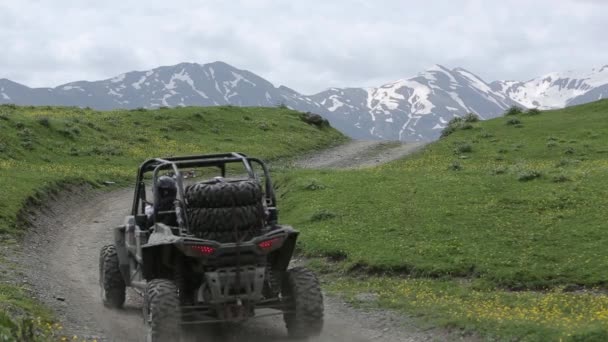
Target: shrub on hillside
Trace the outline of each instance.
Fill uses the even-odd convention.
[[[100,132],[104,130],[103,129],[95,124],[96,123],[90,122],[86,122],[86,126],[90,128]]]
[[[38,119],[38,123],[43,126],[47,128],[51,127],[50,126],[50,119],[47,117],[42,117]]]
[[[470,123],[474,122],[478,122],[480,119],[478,115],[474,113],[467,113],[463,118],[464,121],[466,122],[470,122]]]
[[[446,126],[442,131],[440,136],[445,137],[453,133],[458,130],[462,130],[471,129],[474,127],[468,122],[466,122],[464,118],[460,117],[454,117],[448,122]]]
[[[456,116],[449,121],[447,125],[449,126],[452,125],[456,125],[461,123],[465,121],[464,120],[462,117]]]
[[[328,120],[323,118],[321,115],[316,114],[309,112],[305,112],[307,113],[301,113],[299,114],[299,118],[304,122],[310,125],[313,125],[320,128],[323,127],[329,127],[330,125]]]
[[[467,130],[472,129],[475,127],[470,123],[467,122],[463,123],[460,127],[461,130]]]
[[[454,171],[457,171],[462,170],[462,166],[458,161],[454,161],[449,165],[448,170]]]
[[[324,209],[323,209],[319,211],[318,211],[311,216],[310,219],[311,222],[316,222],[331,219],[336,217],[336,214],[328,210]]]
[[[524,147],[524,145],[522,144],[514,144],[513,146],[513,150],[515,151],[519,151],[520,149]]]
[[[21,137],[28,137],[32,135],[32,131],[31,130],[27,128],[23,128],[23,129],[17,132],[17,135]]]
[[[492,170],[492,175],[498,175],[505,174],[507,170],[507,168],[503,166],[500,166]]]
[[[567,176],[562,174],[561,174],[553,177],[552,181],[555,183],[559,183],[568,182],[572,180]]]
[[[25,140],[21,142],[21,146],[27,150],[32,150],[34,149],[33,142],[30,140]]]
[[[317,180],[316,179],[312,179],[308,184],[304,186],[304,189],[307,190],[315,191],[316,190],[322,190],[326,188],[326,186],[321,183]]]
[[[530,108],[532,109],[528,109],[526,112],[527,115],[537,115],[541,114],[541,111],[537,108]]]
[[[525,171],[521,171],[518,175],[518,180],[521,181],[529,181],[538,178],[540,178],[542,174],[538,171],[532,170],[523,170]]]
[[[457,127],[448,125],[442,131],[440,135],[440,137],[445,137],[455,132]]]
[[[521,121],[517,118],[511,118],[507,120],[506,124],[508,125],[517,126],[515,125],[520,125],[521,123]]]
[[[72,132],[69,128],[63,128],[59,130],[58,129],[58,133],[59,133],[65,137],[71,139],[75,138]]]
[[[522,108],[521,108],[517,106],[512,106],[504,112],[506,113],[504,115],[508,116],[513,115],[517,115],[522,113],[523,112]]]
[[[462,144],[458,144],[455,148],[454,151],[456,154],[469,153],[473,151],[473,148],[471,144],[467,143],[460,143]]]

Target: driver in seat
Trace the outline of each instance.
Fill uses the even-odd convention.
[[[150,227],[154,225],[154,214],[156,211],[158,222],[173,226],[177,225],[176,220],[175,213],[167,214],[162,214],[159,212],[174,210],[174,202],[176,198],[177,190],[177,185],[175,179],[168,176],[164,175],[158,178],[156,186],[153,190],[155,201],[154,207],[150,205],[146,205],[145,212],[148,219],[148,226]]]

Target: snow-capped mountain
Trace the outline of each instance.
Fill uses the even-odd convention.
[[[369,88],[332,88],[314,95],[304,95],[285,86],[278,87],[249,71],[238,69],[221,61],[207,64],[185,63],[157,68],[147,71],[134,71],[101,81],[78,81],[51,88],[30,88],[6,79],[0,79],[0,103],[12,103],[24,105],[69,105],[102,109],[173,106],[212,106],[229,104],[240,106],[273,106],[284,104],[293,109],[321,114],[335,127],[351,137],[363,139],[382,139],[412,141],[431,140],[437,138],[447,122],[454,117],[473,112],[486,119],[501,115],[509,106],[552,108],[584,103],[608,97],[608,65],[588,72],[580,73],[575,72],[553,73],[525,82],[505,81],[486,82],[474,74],[461,68],[450,69],[436,65],[412,77]]]
[[[519,104],[501,93],[493,90],[480,78],[461,68],[450,70],[442,66],[436,65],[412,78],[395,81],[376,88],[349,88],[343,89],[333,88],[310,97],[325,107],[327,111],[326,115],[330,121],[344,117],[356,127],[364,129],[367,134],[381,139],[412,141],[433,139],[439,136],[446,123],[456,115],[463,115],[470,112],[476,113],[486,119],[502,114],[508,107]]]
[[[525,82],[513,81],[497,81],[490,83],[493,90],[500,92],[527,107],[536,107],[543,109],[561,108],[567,106],[585,103],[608,97],[608,65],[599,68],[595,68],[590,71],[578,72],[574,71],[560,72],[553,72],[545,75]]]
[[[172,106],[187,106],[191,105],[210,106],[231,104],[241,106],[274,106],[284,101],[281,89],[277,89],[268,81],[246,70],[240,70],[222,62],[209,63],[211,64],[182,63],[177,65],[161,67],[147,71],[135,71],[122,74],[110,79],[93,82],[83,81],[69,83],[53,88],[31,89],[6,80],[0,80],[0,101],[21,104],[59,104],[85,106],[101,109]],[[45,96],[39,99],[40,93]]]

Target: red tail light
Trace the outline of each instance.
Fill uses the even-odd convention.
[[[195,251],[203,255],[209,256],[215,253],[215,248],[210,246],[200,245],[191,245],[190,248]]]
[[[266,251],[271,249],[276,245],[280,243],[282,239],[280,238],[271,238],[273,239],[266,240],[258,243],[258,245],[261,249]]]

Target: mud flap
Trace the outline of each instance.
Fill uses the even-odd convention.
[[[128,252],[125,243],[125,226],[123,226],[114,228],[114,243],[119,262],[119,269],[122,276],[126,285],[129,286],[130,284],[130,268]]]

